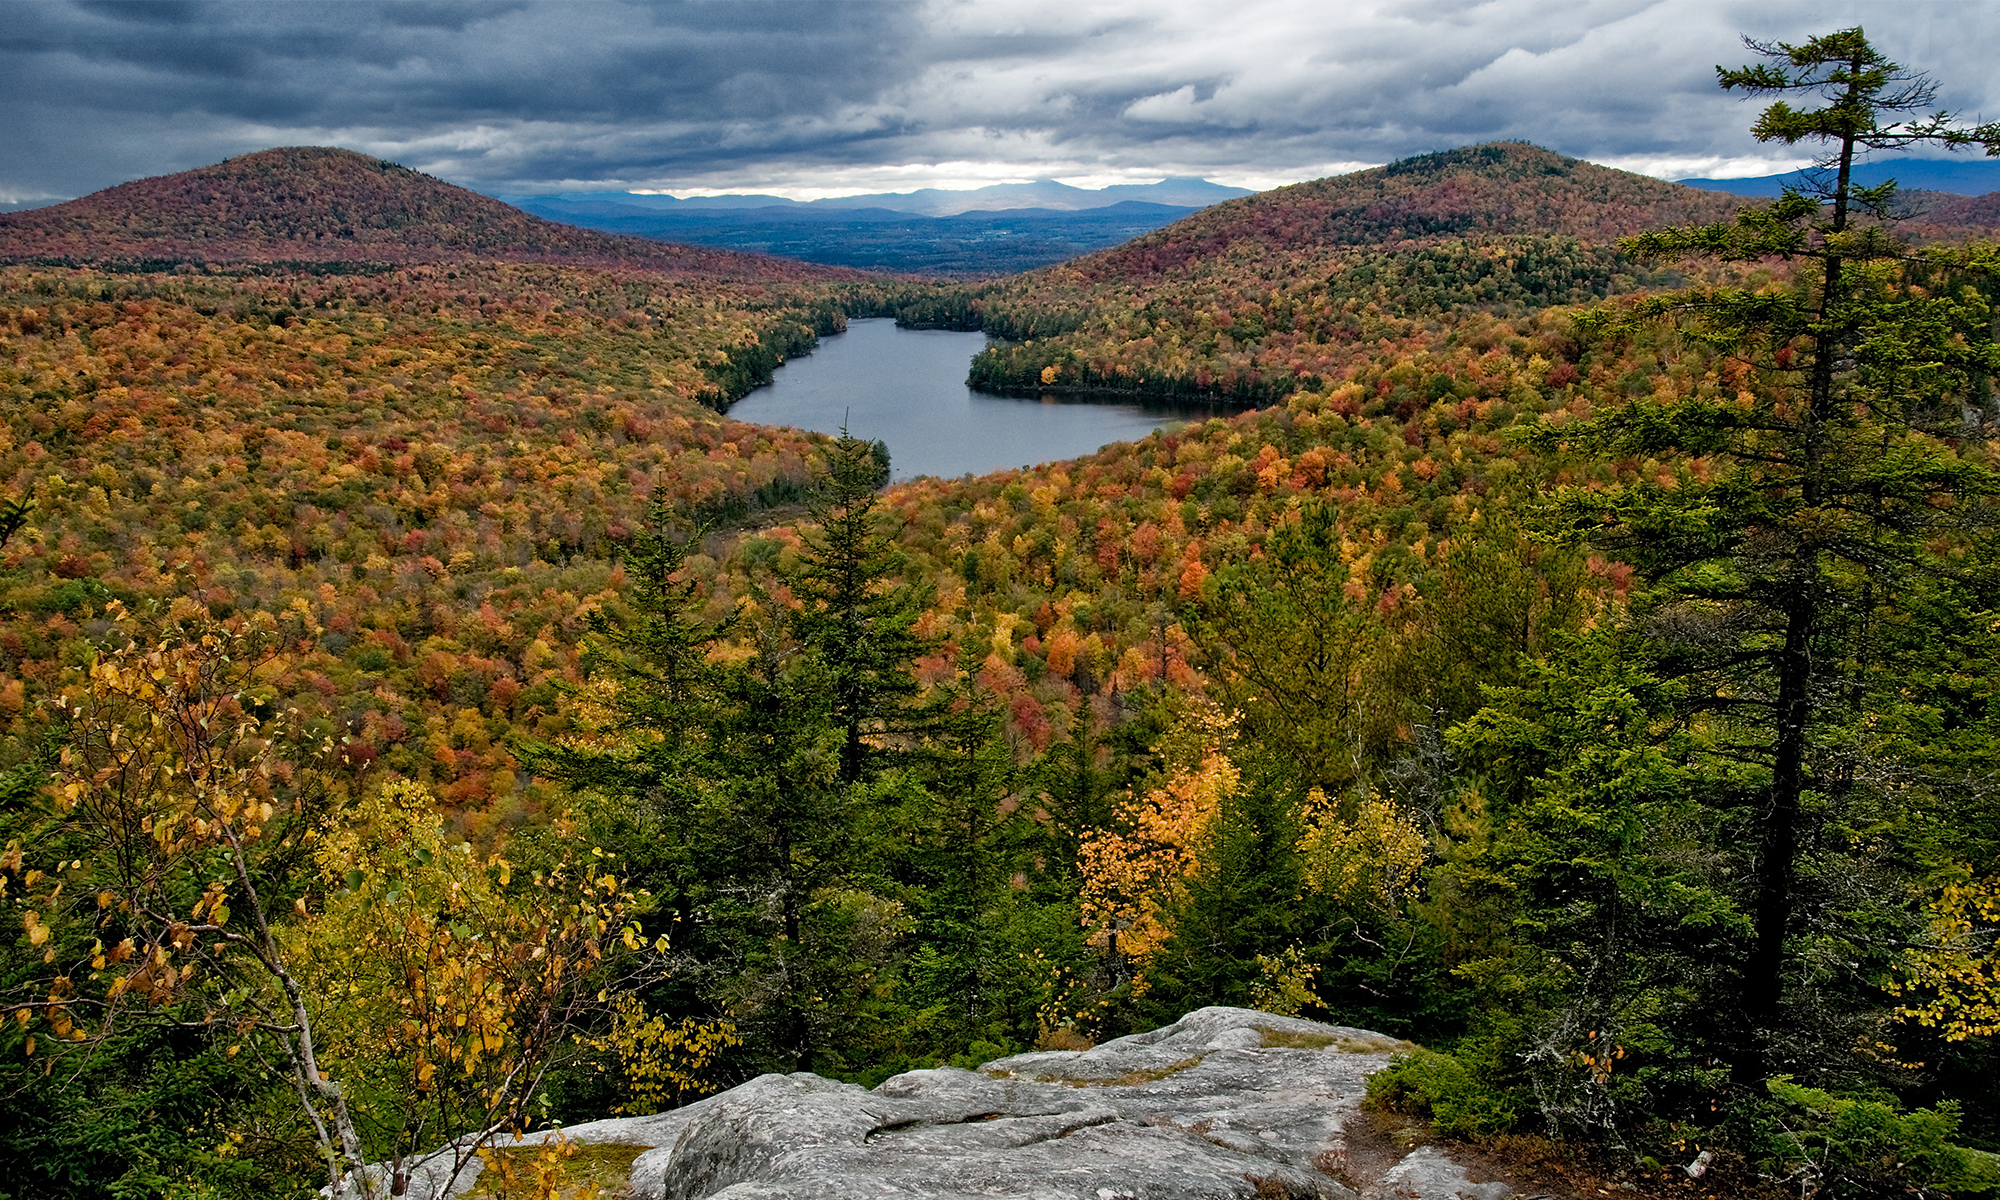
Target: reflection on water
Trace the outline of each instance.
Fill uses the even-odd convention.
[[[1049,396],[1037,398],[995,396],[972,391],[964,383],[971,358],[987,344],[985,334],[898,329],[890,319],[853,320],[846,333],[824,339],[812,355],[788,362],[777,371],[773,386],[755,391],[732,406],[728,415],[738,420],[837,434],[843,425],[856,437],[887,442],[896,480],[923,475],[954,477],[1090,455],[1109,442],[1135,440],[1175,421],[1206,417],[1216,411],[1205,407],[1103,403]]]

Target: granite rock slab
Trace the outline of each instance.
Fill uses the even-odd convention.
[[[1337,1176],[1369,1076],[1406,1044],[1373,1032],[1236,1008],[1210,1006],[1155,1031],[1118,1038],[1087,1050],[1035,1052],[999,1059],[974,1070],[939,1068],[898,1074],[872,1090],[807,1074],[766,1075],[673,1112],[570,1126],[559,1132],[570,1140],[644,1146],[629,1177],[632,1200],[811,1200],[868,1197],[932,1200],[1015,1197],[1025,1200],[1502,1200],[1512,1191],[1505,1183],[1476,1183],[1442,1149],[1420,1146],[1359,1192]],[[474,1179],[461,1176],[453,1193],[469,1189]]]

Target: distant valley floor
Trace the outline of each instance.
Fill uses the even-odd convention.
[[[648,210],[625,205],[537,198],[513,201],[519,208],[547,219],[609,233],[762,253],[810,262],[872,270],[964,277],[1012,274],[1120,244],[1189,216],[1196,208],[1131,201],[1087,210],[1017,209],[931,216],[881,209],[798,212],[782,208],[706,209],[683,212]]]

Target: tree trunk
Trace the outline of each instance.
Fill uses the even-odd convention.
[[[1805,766],[1812,669],[1811,643],[1818,614],[1819,601],[1808,584],[1799,588],[1787,613],[1786,641],[1781,656],[1777,705],[1778,725],[1772,777],[1755,868],[1754,943],[1744,982],[1745,1042],[1736,1071],[1744,1082],[1759,1083],[1768,1073],[1769,1032],[1776,1027],[1784,989],[1785,945],[1792,919],[1794,880]]]

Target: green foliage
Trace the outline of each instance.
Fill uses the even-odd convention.
[[[7,1200],[62,1200],[87,1195],[142,1200],[168,1195],[198,1179],[220,1196],[250,1199],[278,1194],[297,1179],[310,1178],[317,1165],[295,1144],[297,1118],[285,1119],[285,1106],[297,1107],[289,1089],[250,1057],[227,1055],[230,1037],[147,1030],[55,1075],[14,1067],[22,1059],[18,1035],[7,1043],[8,1069],[0,1074],[9,1102],[0,1106],[0,1144],[6,1145],[8,1170],[0,1191]]]
[[[1273,531],[1261,560],[1236,564],[1210,577],[1189,626],[1209,670],[1232,707],[1244,713],[1246,734],[1277,751],[1275,761],[1292,764],[1290,783],[1299,794],[1316,787],[1329,797],[1346,797],[1371,762],[1381,762],[1404,715],[1400,704],[1408,689],[1394,675],[1395,631],[1351,595],[1348,576],[1362,549],[1346,538],[1331,504],[1311,500],[1294,519]]]
[[[1452,1055],[1421,1049],[1394,1056],[1389,1065],[1370,1077],[1367,1084],[1368,1101],[1390,1111],[1428,1118],[1439,1133],[1450,1138],[1479,1139],[1509,1131],[1517,1120],[1514,1100],[1480,1081],[1468,1068]]]
[[[830,714],[843,731],[840,766],[842,781],[851,784],[861,780],[869,741],[908,730],[907,701],[918,690],[909,665],[928,646],[912,632],[925,599],[916,588],[890,584],[900,565],[878,517],[877,489],[887,482],[887,452],[880,442],[869,444],[844,433],[829,450],[827,484],[808,504],[816,529],[807,533],[800,566],[785,577],[799,606],[790,618],[792,636],[818,656],[828,674]]]
[[[1951,1100],[1932,1107],[1902,1113],[1895,1104],[1879,1100],[1843,1098],[1778,1077],[1768,1082],[1769,1093],[1792,1108],[1782,1133],[1774,1135],[1768,1154],[1803,1196],[1848,1200],[1892,1194],[1960,1196],[1985,1195],[2000,1187],[2000,1164],[1992,1155],[1967,1150],[1952,1143],[1959,1124],[1959,1105]]]
[[[1629,321],[1675,320],[1687,341],[1732,355],[1713,387],[1641,398],[1584,421],[1543,424],[1530,443],[1561,453],[1645,457],[1660,464],[1655,478],[1608,489],[1574,486],[1556,494],[1549,523],[1631,563],[1648,586],[1635,596],[1628,627],[1665,690],[1642,708],[1700,773],[1715,845],[1755,850],[1743,863],[1755,883],[1733,902],[1753,923],[1732,990],[1712,994],[1711,1004],[1737,1004],[1730,1054],[1741,1082],[1755,1083],[1775,1057],[1829,1071],[1847,1054],[1846,1015],[1876,1004],[1865,988],[1815,979],[1804,1006],[1787,1007],[1800,965],[1834,944],[1853,968],[1878,959],[1879,931],[1907,924],[1911,869],[1926,820],[1981,819],[1924,783],[1939,768],[1920,743],[1877,734],[1906,720],[1909,679],[1939,670],[1936,640],[1910,634],[1947,613],[1988,608],[2000,520],[2000,478],[1989,445],[1993,416],[1975,407],[2000,359],[1987,302],[1970,280],[1988,274],[1987,250],[1909,255],[1879,217],[1892,193],[1851,190],[1848,173],[1856,149],[1980,140],[1978,131],[1953,131],[1945,114],[1885,127],[1879,117],[1927,105],[1930,92],[1849,30],[1800,45],[1752,46],[1781,63],[1722,73],[1725,87],[1822,94],[1830,106],[1805,113],[1780,100],[1756,127],[1765,140],[1831,142],[1825,197],[1796,194],[1729,224],[1661,231],[1627,243],[1632,252],[1657,259],[1801,256],[1808,264],[1789,287],[1706,286],[1634,304]],[[1945,719],[1991,732],[1988,713],[1974,710]]]

